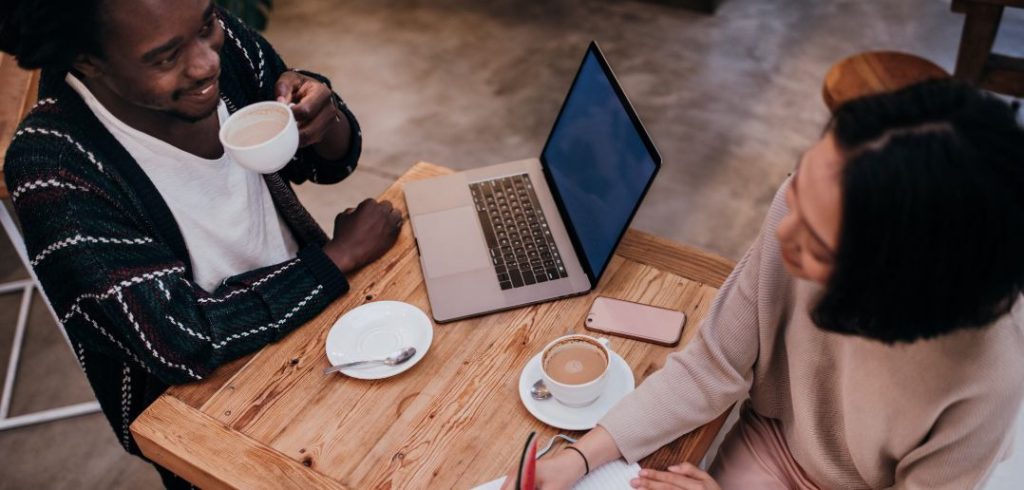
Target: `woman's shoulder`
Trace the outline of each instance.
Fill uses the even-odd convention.
[[[751,251],[757,254],[758,280],[761,285],[758,293],[761,298],[773,301],[780,301],[794,292],[796,281],[786,272],[782,259],[780,245],[775,231],[788,212],[785,196],[785,192],[791,179],[787,178],[777,189],[769,207],[755,243],[756,250]]]
[[[1020,374],[1022,388],[1024,388],[1024,295],[1019,295],[1009,311],[990,325],[983,327],[981,337],[987,339],[983,344],[990,347],[999,362],[1015,366]]]
[[[951,372],[955,371],[962,382],[969,384],[974,383],[978,387],[987,386],[989,391],[1003,391],[1007,390],[1017,393],[1024,392],[1024,298],[1019,296],[1012,309],[989,325],[973,328],[965,328],[931,340],[917,341],[921,348],[932,350],[949,364]]]

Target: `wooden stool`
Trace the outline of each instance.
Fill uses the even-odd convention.
[[[0,201],[0,225],[6,232],[18,255],[31,278],[0,284],[0,294],[21,292],[21,300],[12,346],[0,399],[0,431],[40,423],[91,413],[99,411],[98,401],[91,401],[10,417],[9,412],[31,302],[36,289],[42,297],[69,346],[70,342],[56,314],[47,300],[30,265],[26,252],[23,239],[4,203]],[[3,158],[19,123],[36,102],[39,76],[39,71],[27,71],[18,67],[15,59],[4,53],[0,53],[0,199],[7,200],[10,196],[3,179]]]
[[[880,51],[861,53],[844,59],[833,65],[826,75],[823,87],[823,98],[830,111],[834,111],[838,106],[847,101],[864,96],[896,90],[925,80],[950,77],[949,73],[937,65],[921,57],[905,53]]]

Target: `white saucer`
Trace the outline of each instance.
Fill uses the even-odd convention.
[[[519,396],[528,411],[539,420],[553,427],[565,430],[588,430],[595,427],[600,418],[604,416],[613,405],[635,388],[635,379],[630,367],[617,353],[611,352],[611,363],[605,392],[592,404],[579,408],[573,408],[562,404],[552,397],[546,400],[534,400],[530,394],[530,388],[541,377],[540,352],[525,365],[519,380]]]
[[[424,312],[415,306],[400,301],[378,301],[362,305],[347,312],[331,327],[326,340],[327,357],[332,365],[367,359],[383,358],[404,347],[411,346],[416,348],[416,354],[409,360],[396,366],[376,364],[345,369],[339,372],[354,378],[371,380],[385,378],[399,374],[411,368],[425,356],[432,342],[433,324]]]

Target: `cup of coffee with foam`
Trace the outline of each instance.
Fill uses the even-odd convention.
[[[249,105],[230,116],[220,129],[219,138],[225,150],[237,164],[260,173],[273,173],[284,167],[294,156],[298,148],[299,132],[293,113],[288,105],[273,100]]]
[[[554,340],[545,347],[541,356],[541,370],[544,383],[557,401],[571,407],[581,407],[589,405],[599,398],[604,391],[610,364],[611,355],[607,345],[607,339],[598,339],[585,335],[567,335]]]

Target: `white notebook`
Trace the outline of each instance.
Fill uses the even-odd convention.
[[[622,458],[598,467],[574,485],[574,490],[620,490],[630,488],[629,482],[637,477],[641,468],[637,463],[627,464]],[[507,477],[502,477],[474,488],[473,490],[499,490]]]

